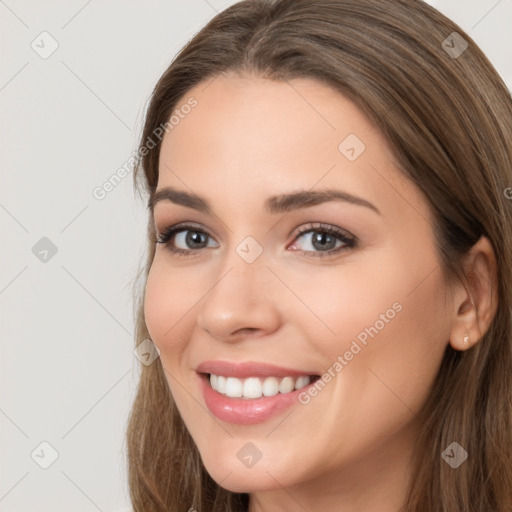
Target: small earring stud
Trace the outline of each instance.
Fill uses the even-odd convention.
[[[469,336],[466,334],[465,333],[463,340],[464,345],[467,345],[469,341]]]

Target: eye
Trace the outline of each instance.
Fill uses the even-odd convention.
[[[294,248],[297,244],[296,241],[302,238],[306,241],[298,251],[306,256],[317,257],[322,257],[334,255],[344,250],[356,247],[356,237],[343,230],[334,226],[318,223],[300,228],[294,242],[290,247]]]
[[[206,247],[217,247],[216,242],[212,244],[208,245],[208,241],[213,241],[209,234],[195,226],[189,225],[179,225],[177,226],[172,226],[163,231],[158,237],[157,243],[165,245],[169,251],[176,254],[185,255],[195,254],[197,252]]]
[[[290,248],[296,250],[307,257],[319,257],[332,256],[357,246],[357,238],[346,231],[331,225],[319,223],[311,223],[299,229]],[[171,253],[181,256],[191,256],[208,247],[218,247],[218,245],[208,233],[194,225],[175,225],[165,229],[158,236],[157,243],[163,244]],[[306,243],[300,244],[296,242],[302,238]]]

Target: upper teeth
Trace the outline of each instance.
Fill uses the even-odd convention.
[[[288,393],[294,390],[300,389],[310,383],[310,376],[302,376],[295,378],[287,376],[283,378],[273,377],[267,377],[263,380],[258,377],[251,377],[244,379],[240,379],[233,377],[226,377],[218,375],[210,374],[210,384],[213,389],[229,397],[240,397],[252,399],[264,396],[272,396],[278,393]]]

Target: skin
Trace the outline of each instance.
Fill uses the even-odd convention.
[[[397,168],[385,139],[356,106],[334,89],[311,79],[276,82],[256,77],[223,76],[190,90],[183,102],[192,95],[199,103],[163,138],[157,191],[169,186],[207,198],[213,209],[208,214],[166,201],[158,202],[153,210],[157,234],[174,224],[191,221],[212,238],[193,256],[173,255],[164,244],[158,244],[146,285],[145,312],[147,327],[160,355],[174,400],[212,478],[230,491],[251,493],[250,511],[318,510],[344,512],[398,512],[409,482],[411,452],[420,427],[414,417],[426,399],[448,343],[462,351],[466,331],[473,345],[492,317],[488,288],[476,284],[473,298],[464,286],[447,286],[434,245],[434,233],[428,200]],[[402,308],[307,405],[297,403],[262,423],[246,426],[222,422],[208,412],[193,369],[204,360],[261,361],[323,374],[365,329],[374,324],[397,302]],[[329,188],[343,190],[373,203],[381,214],[360,205],[331,201],[283,214],[268,214],[262,205],[270,195]],[[296,237],[296,229],[318,222],[337,227],[357,237],[357,245],[330,256],[314,257],[323,250],[313,245],[312,232]],[[483,238],[469,261],[486,278],[492,270],[493,258],[489,243]],[[367,148],[352,162],[337,147],[349,134],[356,134]],[[242,259],[235,249],[249,235],[264,249],[252,264]],[[236,454],[248,441],[256,445],[263,457],[251,468],[243,466]],[[187,250],[183,232],[174,243]],[[476,321],[476,307],[481,308],[481,324]]]

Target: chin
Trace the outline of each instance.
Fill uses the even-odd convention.
[[[266,460],[262,458],[255,464],[251,467],[247,467],[237,458],[232,458],[225,455],[217,458],[213,453],[211,459],[203,459],[203,463],[207,471],[213,480],[220,486],[229,491],[237,493],[248,493],[278,490],[284,487],[290,487],[295,485],[299,482],[308,479],[307,475],[292,466],[288,467],[282,457],[279,457],[277,461],[271,457]]]

